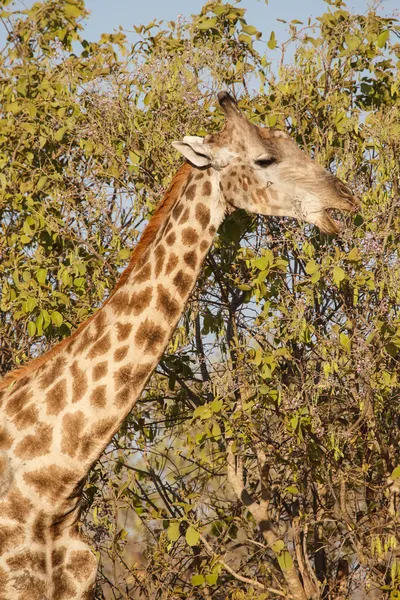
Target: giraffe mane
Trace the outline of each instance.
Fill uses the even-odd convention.
[[[133,269],[138,263],[143,256],[146,250],[170,212],[175,203],[193,168],[189,163],[185,163],[180,168],[175,175],[163,199],[158,206],[134,249],[129,263],[121,275],[115,287],[110,295],[103,304],[101,309],[108,303],[117,290],[124,285]],[[73,339],[85,329],[99,311],[96,311],[77,328],[73,334],[67,337],[54,346],[43,355],[33,359],[25,365],[6,374],[0,381],[0,391],[6,388],[14,382],[22,379],[36,370],[55,356]]]

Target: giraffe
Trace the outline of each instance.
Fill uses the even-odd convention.
[[[95,557],[78,528],[81,495],[86,475],[129,413],[158,363],[183,311],[214,237],[227,212],[239,208],[263,215],[291,216],[316,225],[324,232],[337,232],[339,225],[329,215],[329,209],[356,210],[358,201],[344,184],[301,151],[284,132],[255,126],[248,121],[226,91],[217,95],[225,116],[224,128],[218,133],[203,138],[188,136],[172,144],[186,159],[145,230],[113,292],[103,306],[68,338],[40,357],[6,376],[0,383],[0,600],[55,600],[92,598],[97,568]]]

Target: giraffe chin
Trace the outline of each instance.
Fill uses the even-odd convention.
[[[320,215],[316,220],[315,223],[320,230],[324,233],[332,234],[336,234],[340,232],[342,228],[341,223],[330,216],[327,211],[323,211]]]

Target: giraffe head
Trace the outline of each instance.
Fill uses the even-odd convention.
[[[174,147],[182,153],[197,168],[212,168],[219,171],[221,195],[228,207],[241,208],[254,213],[265,215],[294,217],[315,224],[324,232],[335,233],[340,229],[339,223],[332,218],[328,211],[335,209],[355,212],[359,206],[359,201],[337,177],[327,171],[302,151],[284,132],[272,129],[261,128],[249,122],[239,110],[233,98],[227,92],[221,92],[218,96],[219,102],[225,114],[225,125],[222,131],[216,134],[208,135],[204,138],[187,136],[180,142],[173,142]]]

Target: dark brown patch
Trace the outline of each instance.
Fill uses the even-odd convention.
[[[148,280],[151,276],[151,267],[150,263],[147,263],[135,276],[133,281],[136,283],[142,283]]]
[[[10,519],[16,520],[22,523],[26,522],[29,515],[31,511],[33,506],[30,500],[23,496],[19,490],[14,490],[9,492],[7,496],[7,500],[0,502],[0,516],[9,518]]]
[[[196,206],[195,212],[196,218],[200,223],[204,231],[209,223],[211,218],[210,213],[210,211],[207,206],[206,206],[202,203],[198,203]]]
[[[152,293],[152,287],[148,285],[145,289],[140,292],[136,292],[132,293],[131,299],[126,311],[128,315],[133,312],[134,315],[139,315],[148,305],[151,299]]]
[[[231,177],[235,177],[237,174],[238,173],[234,170],[232,170],[231,175]]]
[[[63,569],[64,568],[59,568],[53,572],[52,580],[53,586],[52,600],[65,600],[76,597],[76,586],[74,585],[73,578],[68,575]]]
[[[35,551],[24,551],[10,558],[6,561],[11,570],[22,570],[24,569],[31,570],[42,573],[46,573],[46,554],[43,552]]]
[[[197,255],[195,251],[194,250],[184,254],[184,261],[191,269],[195,269],[197,262]]]
[[[176,204],[172,211],[172,216],[174,219],[178,219],[183,209],[183,204],[184,203],[180,202]]]
[[[193,201],[195,197],[196,191],[196,184],[190,184],[185,191],[185,195],[188,200]]]
[[[231,189],[232,185],[231,181],[228,181],[227,187],[228,191]]]
[[[83,411],[76,411],[78,412],[65,414],[62,421],[61,444],[61,452],[72,457],[76,455],[82,434],[84,430],[86,420]]]
[[[21,525],[11,526],[2,525],[0,529],[0,556],[9,551],[22,544],[25,538],[24,529]]]
[[[17,446],[15,450],[15,455],[24,459],[32,459],[49,453],[51,445],[53,426],[43,423],[38,423],[35,430],[35,433],[30,435],[25,436]]]
[[[53,384],[55,380],[57,380],[65,367],[65,357],[58,357],[39,368],[38,373],[43,373],[39,380],[39,387],[43,390]]]
[[[116,423],[115,418],[104,418],[95,423],[92,428],[90,435],[90,439],[96,439],[103,441],[109,434],[111,432],[115,429]]]
[[[209,234],[212,236],[214,236],[216,232],[216,228],[215,226],[211,226],[209,229]]]
[[[182,232],[182,240],[183,244],[187,246],[196,244],[199,236],[193,228],[187,227],[189,228],[185,228]]]
[[[200,245],[200,248],[201,252],[205,252],[209,247],[209,243],[205,240],[203,240]]]
[[[129,405],[133,394],[137,394],[137,390],[144,385],[152,372],[154,366],[152,362],[135,367],[132,365],[121,368],[115,375],[116,388],[121,388],[115,399],[115,404],[120,408]]]
[[[132,329],[132,324],[128,323],[128,324],[117,323],[116,326],[117,326],[118,334],[118,341],[122,341],[128,338]],[[146,291],[150,289],[151,288],[146,288],[145,292]]]
[[[87,326],[83,331],[78,337],[79,345],[74,349],[73,356],[81,355],[94,341],[96,338],[90,326]]]
[[[199,180],[203,178],[204,177],[204,173],[203,172],[199,172],[195,177],[194,179],[197,180]]]
[[[193,278],[189,275],[180,270],[176,275],[173,280],[173,282],[177,289],[181,297],[184,297],[191,288],[193,283]]]
[[[188,221],[189,219],[190,212],[189,208],[186,208],[181,217],[179,221],[179,224],[182,225]]]
[[[129,350],[129,345],[126,345],[116,350],[114,354],[114,360],[115,362],[119,362],[125,358]]]
[[[176,240],[176,234],[173,232],[171,232],[166,238],[166,243],[170,246],[174,244]]]
[[[120,315],[125,313],[127,305],[129,304],[129,296],[128,292],[124,291],[117,291],[111,299],[110,299],[109,303],[115,315]]]
[[[166,235],[172,230],[173,226],[174,225],[170,222],[169,221],[167,228],[166,226],[165,235]]]
[[[52,567],[55,568],[63,564],[65,560],[66,554],[66,548],[65,546],[61,546],[61,547],[52,551],[51,560]]]
[[[158,293],[157,306],[156,304],[157,309],[161,311],[169,323],[175,320],[179,314],[180,308],[178,303],[163,285],[159,284],[157,287]]]
[[[96,560],[93,554],[88,550],[76,550],[71,552],[71,555],[68,563],[66,567],[80,583],[91,580],[96,570]]]
[[[203,183],[202,190],[202,194],[205,196],[211,196],[212,190],[212,185],[210,181],[206,181]]]
[[[92,347],[88,354],[88,358],[92,359],[102,355],[106,353],[110,350],[111,346],[111,342],[110,333],[108,332],[102,336]]]
[[[135,336],[135,341],[139,347],[141,347],[143,351],[148,353],[153,351],[161,344],[162,344],[165,338],[165,330],[147,318],[139,327]]]
[[[46,536],[47,527],[48,525],[45,513],[44,512],[40,512],[35,520],[33,524],[32,535],[32,541],[42,545],[44,545],[47,543]]]
[[[74,484],[78,478],[78,474],[72,470],[53,464],[30,472],[24,473],[23,478],[26,483],[35,489],[40,497],[47,497],[53,502],[59,501],[60,497],[64,496],[73,490]]]
[[[33,425],[37,422],[39,414],[37,407],[31,405],[25,409],[16,414],[16,415],[12,421],[16,427],[20,430],[27,428]]]
[[[93,379],[94,383],[95,382],[102,378],[106,376],[108,371],[108,361],[104,361],[94,366],[92,375]]]
[[[72,389],[72,403],[78,402],[85,394],[88,388],[87,376],[83,370],[79,366],[76,360],[70,367],[73,380]]]
[[[46,393],[45,401],[47,405],[47,414],[57,416],[65,407],[67,403],[67,390],[66,379],[62,379]]]
[[[164,263],[166,251],[163,245],[161,245],[156,248],[155,253],[156,265],[155,270],[155,274],[157,278],[160,274],[161,274]]]
[[[26,391],[21,391],[15,396],[10,398],[7,404],[6,408],[6,412],[9,416],[13,416],[25,408],[26,405],[32,397],[32,392]]]
[[[90,398],[90,404],[96,407],[101,408],[105,407],[106,403],[106,387],[104,384],[103,386],[99,386],[95,388],[92,392]]]
[[[179,260],[177,254],[176,256],[173,252],[169,257],[166,267],[166,272],[165,270],[166,275],[168,275],[174,270],[177,265]]]

